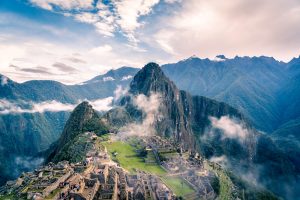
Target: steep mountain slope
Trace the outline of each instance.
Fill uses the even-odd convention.
[[[84,132],[92,131],[100,135],[101,134],[108,132],[108,127],[102,122],[100,118],[96,112],[88,102],[83,102],[77,106],[71,114],[70,118],[68,120],[60,137],[56,143],[52,145],[48,151],[48,156],[47,160],[56,162],[63,160],[68,160],[74,162],[81,161],[82,156],[86,150],[85,147],[85,142],[81,142],[78,136]]]
[[[291,61],[288,64],[287,69],[289,77],[289,78],[282,86],[280,91],[278,95],[279,103],[280,109],[281,107],[282,116],[282,120],[284,123],[290,120],[295,119],[300,117],[300,109],[298,109],[298,105],[300,104],[300,56],[299,58],[295,58]]]
[[[276,108],[276,101],[275,96],[279,87],[285,79],[284,64],[279,62],[272,58],[266,57],[236,57],[233,59],[224,59],[221,61],[214,61],[207,59],[200,59],[196,57],[192,57],[174,64],[167,64],[162,67],[167,76],[177,84],[179,88],[188,91],[194,95],[201,95],[205,96],[228,103],[242,111],[256,126],[258,128],[265,131],[273,131],[276,127],[276,123],[279,119],[280,116]]]
[[[143,94],[147,96],[151,95],[151,93],[158,93],[162,96],[160,112],[164,116],[162,120],[156,122],[158,132],[165,136],[173,136],[177,141],[184,140],[186,146],[196,146],[191,137],[192,129],[199,131],[199,134],[203,134],[205,128],[209,123],[208,117],[211,116],[220,117],[224,115],[231,115],[241,119],[243,118],[239,112],[233,108],[225,104],[200,96],[193,97],[187,92],[178,90],[174,83],[169,80],[157,64],[153,63],[149,63],[141,70],[137,73],[130,85],[129,93],[136,95]]]
[[[300,118],[296,118],[298,119],[291,120],[281,126],[275,131],[271,134],[273,135],[282,137],[289,138],[293,140],[295,139],[299,141],[300,143]]]
[[[63,128],[65,122],[69,116],[69,113],[63,112],[51,113],[47,112],[42,114],[38,113],[30,114],[22,114],[0,115],[0,158],[1,160],[0,165],[1,171],[0,180],[0,184],[4,184],[6,180],[16,178],[23,171],[32,170],[36,166],[33,157],[37,152],[46,150],[52,142],[59,138],[60,132]]]
[[[286,194],[285,188],[280,187],[284,183],[290,183],[297,179],[297,172],[299,168],[297,161],[287,156],[285,151],[279,148],[276,142],[271,138],[258,132],[252,127],[247,119],[237,110],[227,104],[218,102],[201,96],[192,96],[187,92],[178,90],[174,83],[169,80],[157,64],[153,63],[149,63],[140,71],[136,75],[130,85],[129,95],[124,97],[120,102],[122,109],[118,108],[111,111],[105,116],[109,122],[119,121],[113,117],[123,116],[130,116],[130,122],[135,120],[137,124],[145,117],[145,113],[139,109],[139,105],[135,105],[135,99],[138,99],[140,95],[144,95],[149,98],[154,94],[159,94],[160,98],[159,107],[159,112],[154,118],[152,125],[158,134],[166,137],[170,137],[184,148],[199,152],[207,158],[215,159],[216,157],[225,159],[229,168],[242,177],[246,174],[253,176],[255,180],[264,184],[270,189],[278,194],[282,195]],[[116,115],[110,113],[116,113],[116,111],[125,113]],[[120,121],[125,122],[122,118]]]

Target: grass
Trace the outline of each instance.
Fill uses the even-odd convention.
[[[131,173],[134,174],[136,169],[138,169],[151,173],[158,175],[165,175],[168,173],[162,168],[156,164],[148,164],[144,162],[143,158],[139,157],[135,151],[134,147],[133,147],[127,143],[119,141],[115,141],[117,142],[105,142],[104,144],[109,152],[113,160],[119,163],[120,165]],[[114,151],[115,152],[119,153],[115,156],[113,156]]]
[[[137,168],[138,169],[159,176],[164,183],[178,196],[184,196],[191,193],[195,192],[183,179],[176,177],[169,177],[166,171],[162,167],[155,163],[151,164],[144,162],[143,158],[139,157],[136,152],[134,147],[127,143],[119,141],[113,142],[105,142],[103,143],[106,147],[110,154],[112,159],[120,164],[124,168],[130,172],[130,173],[135,174]],[[117,152],[116,156],[112,155]]]
[[[192,193],[195,192],[183,179],[176,177],[161,177],[161,178],[165,184],[169,186],[174,193],[178,196],[184,196]]]

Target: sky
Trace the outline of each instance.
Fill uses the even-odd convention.
[[[161,64],[176,62],[194,55],[199,57],[212,59],[217,55],[221,54],[227,57],[242,56],[271,56],[279,60],[287,62],[300,54],[300,0],[294,0],[187,0],[46,0],[0,0],[0,73],[18,82],[22,82],[34,79],[48,79],[55,80],[68,84],[80,83],[109,70],[124,66],[141,67],[151,61]]]

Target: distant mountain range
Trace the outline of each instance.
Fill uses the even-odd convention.
[[[164,65],[161,68],[168,78],[172,80],[179,88],[187,91],[193,95],[200,95],[224,102],[236,108],[242,113],[246,121],[250,121],[256,128],[278,137],[299,138],[300,110],[296,108],[300,101],[300,56],[287,63],[280,62],[270,57],[237,57],[229,59],[219,55],[217,60],[202,59],[195,57],[188,58],[177,63]],[[61,112],[27,113],[0,114],[0,159],[5,161],[0,163],[1,175],[0,179],[1,183],[10,178],[15,178],[21,171],[34,167],[19,160],[24,160],[35,155],[39,152],[47,149],[52,143],[58,139],[69,116],[69,112],[63,111]],[[55,100],[59,102],[76,104],[80,100],[90,100],[114,96],[114,91],[120,86],[127,88],[139,69],[127,67],[122,67],[77,85],[65,85],[55,81],[30,81],[20,84],[13,81],[4,76],[0,77],[1,82],[0,89],[0,98],[12,102],[19,103],[31,101],[35,103]],[[200,104],[207,101],[205,97],[189,100]],[[14,172],[10,171],[11,166],[16,166]],[[288,147],[284,146],[282,150],[289,151]],[[296,144],[289,139],[286,143]],[[193,129],[201,128],[200,126]],[[180,121],[185,119],[177,119]]]

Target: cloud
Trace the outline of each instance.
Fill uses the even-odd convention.
[[[22,156],[16,156],[14,160],[14,165],[15,163],[14,170],[15,171],[13,171],[15,175],[18,175],[24,171],[36,169],[36,168],[44,163],[44,158],[38,158]]]
[[[106,44],[106,45],[95,47],[90,50],[90,53],[97,55],[100,55],[104,53],[111,52],[113,49],[111,46]]]
[[[87,62],[83,60],[78,58],[72,57],[68,57],[70,58],[65,58],[65,59],[70,61],[74,63],[85,63]]]
[[[237,139],[241,141],[245,140],[246,138],[249,134],[248,130],[241,124],[236,121],[233,119],[231,119],[227,116],[223,116],[219,119],[214,117],[210,117],[211,124],[213,128],[217,129],[222,130],[223,135],[223,138]]]
[[[159,120],[160,116],[159,107],[161,103],[161,95],[157,93],[151,93],[149,97],[145,96],[146,95],[141,94],[137,96],[133,97],[133,104],[139,109],[143,111],[144,118],[143,118],[142,122],[131,123],[120,129],[118,135],[121,139],[124,138],[131,136],[148,136],[155,135],[156,132],[154,127],[153,126],[156,120]]]
[[[128,91],[128,88],[124,88],[120,85],[119,84],[114,92],[114,99],[115,101],[119,100],[122,96],[126,95]]]
[[[157,25],[158,31],[154,33],[154,40],[149,41],[158,45],[168,53],[179,59],[195,54],[201,57],[213,58],[219,54],[224,54],[229,57],[233,57],[237,55],[246,55],[251,56],[270,55],[286,61],[290,60],[292,56],[299,56],[299,50],[300,38],[296,36],[300,34],[300,28],[299,24],[300,16],[300,5],[299,1],[291,0],[280,0],[276,1],[268,0],[255,0],[251,1],[233,0],[229,2],[214,0],[209,1],[201,0],[190,0],[186,1],[182,1],[180,8],[175,10],[173,14],[162,17]]]
[[[229,162],[228,158],[224,155],[218,157],[216,156],[214,156],[209,159],[209,161],[217,163],[223,166],[228,167]]]
[[[109,76],[107,77],[103,77],[103,81],[105,82],[110,81],[114,81],[115,79],[113,77]]]
[[[73,72],[78,71],[73,67],[69,66],[63,63],[57,62],[52,65],[52,66],[60,70],[60,71],[67,72]]]
[[[30,101],[31,102],[21,101],[11,101],[4,99],[0,99],[0,114],[3,115],[11,114],[28,113],[34,113],[55,112],[59,112],[63,111],[70,112],[78,105],[74,104],[62,103],[55,100],[49,101],[40,102],[38,103]],[[113,97],[107,97],[107,98],[92,100],[88,100],[95,110],[100,111],[107,111],[111,109],[112,107]],[[78,103],[79,103],[83,100],[79,100]]]
[[[0,114],[4,114],[3,115],[7,114],[26,113],[35,113],[52,112],[67,111],[71,111],[73,110],[75,105],[69,104],[65,104],[55,101],[56,100],[38,103],[21,101],[22,102],[9,101],[4,99],[0,99]]]
[[[30,0],[31,2],[32,3],[45,9],[50,10],[55,10],[59,9],[64,10],[75,10],[90,9],[93,7],[92,5],[94,1],[92,0],[52,0]]]
[[[54,73],[49,72],[47,68],[40,66],[38,66],[34,68],[19,68],[19,71],[27,72],[31,73],[42,74],[49,75],[53,75]]]
[[[116,31],[122,33],[127,37],[129,41],[133,42],[134,44],[138,41],[135,36],[135,30],[143,25],[143,23],[139,21],[141,17],[150,14],[154,6],[158,4],[161,0],[134,0],[136,1],[128,0],[122,0],[108,1],[104,3],[100,0],[95,5],[93,0],[67,0],[69,1],[61,0],[30,0],[31,3],[44,9],[59,13],[60,12],[67,16],[71,16],[78,21],[94,25],[94,26],[98,32],[106,36],[113,36]],[[169,4],[174,2],[168,1]]]
[[[128,0],[118,0],[120,1],[115,1],[114,5],[116,10],[116,14],[118,18],[116,21],[120,27],[126,34],[130,41],[135,42],[133,43],[137,42],[135,37],[133,32],[143,24],[138,21],[138,19],[142,16],[144,16],[149,14],[152,10],[153,6],[154,6],[159,3],[159,0],[147,0],[149,1],[139,0],[134,1]]]
[[[93,100],[88,102],[94,107],[92,108],[98,111],[107,111],[113,108],[112,106],[113,100],[115,98],[111,97],[106,97],[108,98]]]
[[[15,42],[16,38],[5,41],[4,43],[0,43],[0,51],[4,53],[0,55],[1,73],[9,77],[14,81],[21,82],[38,79],[41,80],[55,80],[67,84],[74,84],[88,80],[113,68],[117,68],[121,66],[128,66],[139,67],[147,62],[146,55],[141,55],[138,53],[133,53],[133,50],[119,43],[114,46],[107,44],[86,47],[83,45],[79,45],[75,47],[71,47],[67,45],[47,42],[48,41],[42,41],[35,38],[30,39],[30,43],[23,41],[21,43]],[[66,71],[58,71],[57,67],[63,67],[54,63],[61,63],[72,68],[65,69],[69,71],[74,68],[73,74]],[[67,59],[69,58],[77,58],[75,59]],[[18,52],[23,52],[19,54]]]
[[[65,104],[58,102],[54,100],[52,101],[43,102],[34,104],[33,103],[32,112],[37,112],[41,113],[49,111],[50,112],[68,111],[70,111],[74,109],[74,105],[70,104]]]
[[[133,76],[132,75],[129,75],[127,76],[122,77],[121,81],[122,80],[123,81],[128,80],[133,78]]]

